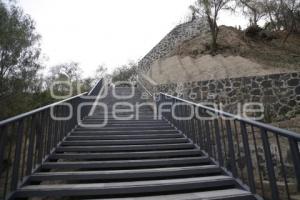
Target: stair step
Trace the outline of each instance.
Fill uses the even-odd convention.
[[[88,127],[88,125],[85,126],[87,127],[80,127],[76,128],[76,130],[81,131],[137,131],[154,130],[158,130],[156,131],[163,130],[169,130],[173,129],[172,127],[168,125],[166,126],[159,126],[153,127],[149,126],[145,127],[132,127],[128,126],[110,127],[100,127],[100,125],[98,129],[98,127]]]
[[[91,159],[96,160],[100,160],[121,159],[130,159],[161,158],[181,157],[186,156],[200,156],[203,154],[197,149],[194,149],[190,150],[181,150],[159,151],[154,151],[148,152],[150,151],[140,152],[131,152],[109,153],[69,153],[59,154],[55,153],[50,156],[50,159],[56,159],[77,160],[89,160]]]
[[[75,141],[66,141],[62,142],[62,146],[88,146],[107,145],[129,145],[156,144],[168,144],[187,143],[190,141],[186,138],[170,138],[172,139],[166,138],[168,139],[143,139],[119,140],[95,140]]]
[[[187,190],[203,189],[207,189],[225,187],[233,187],[235,184],[235,180],[228,176],[210,176],[206,177],[186,178],[174,179],[162,180],[140,181],[129,182],[107,183],[76,184],[68,184],[46,185],[39,185],[25,186],[17,190],[14,196],[16,198],[29,197],[42,197],[49,196],[53,197],[72,196],[86,196],[99,195],[103,196],[108,195],[124,195],[133,194],[152,193],[171,192]]]
[[[125,124],[119,123],[121,124],[105,124],[107,125],[103,128],[112,128],[119,127],[123,127],[127,126],[125,127],[135,128],[152,127],[153,129],[158,128],[164,127],[168,127],[172,128],[172,126],[166,123],[161,123],[155,124],[157,123],[150,124],[146,123],[134,124]],[[97,122],[83,121],[83,123],[84,125],[89,124],[95,125],[99,124],[103,124],[101,122]]]
[[[205,156],[193,157],[186,156],[188,157],[178,158],[153,159],[130,160],[107,161],[102,161],[80,162],[47,162],[42,165],[42,169],[99,169],[114,169],[131,168],[160,167],[183,166],[196,165],[205,164],[209,164],[210,162],[209,158]]]
[[[73,136],[73,134],[65,139],[68,141],[88,140],[111,140],[130,139],[156,139],[175,138],[180,138],[185,137],[181,134],[145,134],[141,135],[137,134],[138,135],[131,134],[133,135],[112,135],[106,134],[108,135],[89,136],[85,136],[84,134],[81,136]]]
[[[191,149],[195,148],[195,145],[190,143],[185,143],[187,144],[173,144],[153,145],[131,145],[111,146],[78,146],[74,147],[70,146],[64,147],[58,147],[55,152],[113,152],[132,151],[147,151],[166,150],[174,150]]]
[[[256,200],[256,199],[251,193],[244,190],[238,189],[227,189],[225,190],[217,190],[209,191],[197,192],[183,193],[164,195],[151,196],[135,197],[129,197],[108,199],[106,198],[100,200]],[[95,199],[88,199],[91,200],[97,200]]]
[[[163,120],[111,120],[107,122],[109,123],[107,124],[125,124],[129,125],[134,124],[168,124],[168,122]],[[103,118],[99,119],[97,118],[93,119],[87,118],[86,119],[82,121],[87,122],[103,122],[104,119]]]
[[[138,134],[142,135],[147,134],[167,134],[165,133],[169,134],[169,133],[173,134],[180,133],[176,130],[172,129],[173,130],[138,130],[124,131],[120,130],[116,131],[97,131],[81,130],[83,131],[74,130],[72,133],[73,137],[75,135],[83,135],[87,136],[100,135],[132,135],[130,134],[134,135]]]
[[[88,171],[66,172],[55,172],[37,173],[30,177],[30,181],[43,181],[66,180],[98,180],[96,181],[105,180],[123,180],[142,179],[146,179],[150,178],[154,179],[159,178],[172,178],[186,176],[196,176],[214,174],[220,174],[221,172],[220,168],[214,165],[208,165],[204,166],[179,167],[165,168],[140,169],[129,170],[125,170],[103,171]]]

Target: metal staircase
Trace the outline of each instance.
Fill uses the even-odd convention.
[[[92,115],[88,116],[91,106],[83,114],[82,125],[76,125],[77,121],[72,118],[65,122],[49,126],[51,119],[46,117],[50,111],[42,109],[43,115],[39,113],[39,117],[30,115],[30,119],[19,118],[0,124],[2,132],[1,139],[1,144],[8,143],[8,132],[12,129],[7,123],[18,123],[13,125],[24,137],[17,136],[17,142],[0,148],[0,161],[5,161],[5,157],[13,157],[11,171],[7,172],[10,167],[0,166],[3,170],[1,183],[4,187],[4,199],[20,199],[37,197],[41,198],[62,199],[115,199],[130,200],[134,199],[141,200],[173,200],[177,199],[192,200],[201,199],[244,200],[261,199],[239,180],[237,175],[229,172],[213,155],[208,153],[206,146],[210,142],[206,139],[199,144],[200,137],[195,138],[191,135],[192,129],[187,132],[184,124],[177,124],[165,113],[161,119],[156,119],[157,115],[142,97],[142,93],[136,90],[134,95],[122,100],[114,98],[111,89],[108,94],[101,102],[108,105],[106,114],[104,108],[98,107]],[[112,110],[114,103],[123,102],[134,104],[133,109],[138,111],[133,114],[126,109],[126,105],[118,105],[124,112],[118,112],[118,116],[124,119],[116,119]],[[129,88],[117,88],[116,92],[121,96],[127,96],[131,93]],[[62,107],[55,111],[65,114],[65,108]],[[79,102],[72,102],[75,113]],[[94,127],[105,121],[107,125],[103,127]],[[15,145],[14,150],[8,150],[11,145]],[[137,102],[146,106],[137,107]],[[198,147],[206,141],[202,148]],[[30,124],[23,123],[26,119]],[[66,130],[58,133],[62,128]],[[210,145],[217,145],[212,141]],[[11,180],[17,178],[17,182]]]

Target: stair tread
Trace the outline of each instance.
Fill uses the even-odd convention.
[[[168,130],[142,130],[134,131],[136,130],[126,131],[76,131],[76,130],[71,133],[72,136],[77,135],[81,135],[79,136],[86,135],[84,136],[93,135],[108,135],[106,134],[113,135],[138,135],[145,135],[154,134],[167,133],[176,134],[180,133],[176,130],[172,129]]]
[[[154,139],[173,138],[180,138],[185,137],[181,134],[145,134],[141,135],[137,134],[127,135],[108,135],[110,134],[105,135],[91,136],[84,136],[86,135],[79,136],[75,135],[75,136],[71,134],[71,135],[66,138],[66,140],[91,140],[89,139],[101,140],[108,139],[106,140],[121,139]]]
[[[154,151],[148,152],[150,151],[129,152],[123,152],[103,153],[67,153],[59,154],[55,153],[50,156],[50,158],[57,159],[110,159],[131,158],[151,158],[162,157],[185,156],[190,155],[202,155],[201,151],[197,149],[188,149],[186,150],[176,150]]]
[[[93,151],[93,152],[97,151],[101,152],[118,151],[137,151],[137,150],[141,151],[145,150],[149,151],[162,150],[190,149],[196,148],[195,147],[195,145],[191,143],[185,143],[179,144],[181,143],[177,144],[156,144],[136,145],[124,145],[104,146],[62,146],[57,148],[56,150],[57,152],[76,151],[81,151],[79,152],[86,151]]]
[[[209,176],[205,177],[185,178],[172,179],[160,180],[138,181],[123,182],[103,183],[76,184],[69,184],[47,185],[33,185],[25,186],[17,190],[16,196],[37,195],[49,195],[60,196],[69,195],[73,196],[82,195],[91,195],[120,194],[129,194],[149,192],[177,191],[179,190],[196,188],[198,189],[225,186],[234,186],[234,179],[229,176],[220,175],[218,176]]]
[[[63,179],[72,180],[90,180],[94,179],[101,180],[106,180],[135,179],[140,178],[138,179],[153,178],[163,178],[185,176],[192,176],[214,174],[220,174],[221,172],[220,168],[215,165],[199,165],[197,166],[179,167],[161,168],[141,169],[119,170],[112,170],[90,171],[83,171],[61,172],[42,172],[36,173],[30,177],[30,180],[37,180],[41,181],[52,180],[59,180]]]
[[[213,199],[223,199],[227,198],[236,197],[237,199],[241,199],[243,197],[252,197],[253,200],[254,198],[251,193],[244,190],[238,189],[227,189],[225,190],[218,190],[210,191],[198,192],[182,193],[176,194],[162,195],[152,196],[138,197],[134,197],[126,198],[128,197],[120,198],[116,198],[110,199],[106,198],[101,200],[176,200],[180,199],[184,200],[188,200]],[[97,200],[95,199],[88,199],[91,200]]]
[[[133,144],[131,145],[138,144],[158,144],[177,143],[186,143],[190,141],[186,138],[166,138],[164,139],[132,139],[114,140],[93,140],[75,141],[66,141],[62,142],[62,143],[63,146],[68,145],[68,146],[77,145],[75,146],[82,145],[122,145]]]
[[[112,167],[136,167],[140,166],[145,167],[162,166],[170,164],[179,163],[186,165],[190,163],[198,163],[209,162],[209,160],[207,156],[195,157],[190,157],[186,156],[188,157],[178,158],[169,158],[151,159],[129,160],[106,161],[98,161],[82,162],[78,161],[72,162],[58,162],[54,163],[50,162],[46,162],[41,166],[43,167],[47,167],[45,166],[52,167],[57,167],[64,168],[68,167],[68,166],[72,168],[76,167],[83,168],[85,167],[92,168],[95,166],[99,168]]]

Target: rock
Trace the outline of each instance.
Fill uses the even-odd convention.
[[[288,84],[288,86],[295,86],[299,85],[299,81],[300,83],[299,79],[292,79],[287,82]]]
[[[268,80],[270,81],[264,81],[260,84],[265,88],[269,88],[272,87],[272,81]]]

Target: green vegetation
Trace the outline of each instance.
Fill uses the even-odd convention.
[[[261,38],[270,40],[274,39],[272,32],[279,32],[284,33],[284,37],[282,37],[282,45],[284,45],[292,34],[296,34],[300,33],[300,0],[229,0],[197,0],[195,4],[190,6],[191,14],[190,20],[194,20],[198,18],[206,20],[209,26],[211,35],[211,53],[215,54],[218,47],[217,43],[218,39],[219,28],[217,22],[220,11],[227,10],[234,12],[242,11],[243,15],[249,20],[249,27],[245,31],[245,36],[250,37],[259,35]],[[262,20],[266,25],[262,28],[257,24]]]

